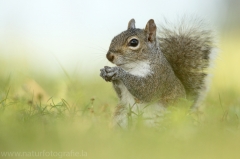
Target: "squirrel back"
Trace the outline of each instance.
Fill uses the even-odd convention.
[[[201,21],[195,21],[191,24],[182,21],[178,27],[171,27],[161,26],[159,30],[158,38],[161,50],[166,58],[170,64],[175,74],[184,86],[186,93],[188,99],[192,99],[197,104],[199,98],[203,98],[202,96],[205,94],[208,88],[207,82],[208,78],[208,69],[212,61],[214,50],[214,37],[212,31],[204,28]]]

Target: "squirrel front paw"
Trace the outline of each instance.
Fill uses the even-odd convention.
[[[106,81],[112,82],[110,81],[119,79],[120,69],[119,67],[112,67],[106,66],[103,68],[99,70],[101,71],[100,75],[104,80],[105,78],[105,82]]]

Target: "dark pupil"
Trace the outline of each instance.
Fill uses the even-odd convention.
[[[138,44],[138,40],[136,39],[132,39],[129,44],[131,46],[136,47]]]

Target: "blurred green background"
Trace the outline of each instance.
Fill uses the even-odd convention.
[[[187,158],[212,159],[239,158],[240,136],[240,73],[239,69],[240,51],[240,4],[238,0],[192,1],[188,0],[180,1],[175,0],[165,1],[124,1],[120,2],[104,1],[26,1],[10,1],[0,1],[0,132],[0,158],[95,158],[112,158],[116,159],[129,158]],[[185,15],[204,17],[216,33],[219,53],[211,70],[212,76],[211,88],[203,104],[205,108],[201,114],[189,114],[187,105],[168,109],[172,112],[166,115],[160,127],[154,128],[146,127],[140,123],[128,130],[110,129],[111,115],[118,101],[117,97],[110,84],[102,80],[99,76],[99,69],[105,65],[111,65],[104,57],[113,36],[126,29],[129,19],[135,18],[138,27],[143,28],[148,19],[154,18],[160,24],[164,17],[173,21]]]

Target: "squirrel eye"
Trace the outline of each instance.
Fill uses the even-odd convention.
[[[134,39],[130,40],[130,41],[128,45],[134,47],[138,46],[139,42],[137,39]]]

